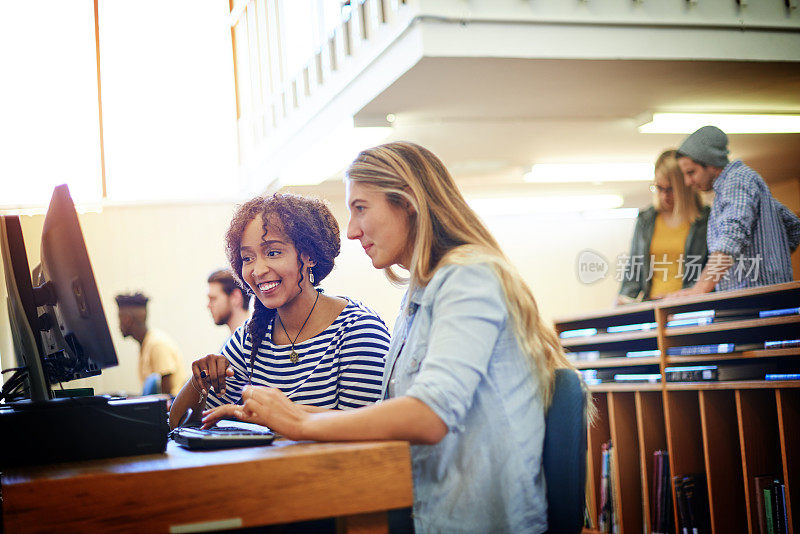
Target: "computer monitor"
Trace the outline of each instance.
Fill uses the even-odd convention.
[[[22,371],[15,379],[21,382],[20,375],[26,374],[27,396],[33,402],[48,401],[54,397],[51,385],[76,379],[100,374],[101,370],[119,364],[117,359],[74,205],[66,185],[61,185],[55,188],[45,219],[41,240],[41,265],[30,273],[19,217],[3,215],[0,236],[6,285],[8,290],[8,306],[17,361]]]

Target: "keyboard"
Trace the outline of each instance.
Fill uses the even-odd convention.
[[[178,444],[185,448],[192,450],[208,450],[241,447],[249,447],[270,445],[276,437],[274,433],[263,427],[259,428],[247,428],[240,426],[218,425],[207,429],[203,429],[191,426],[178,427],[172,431],[171,438]]]

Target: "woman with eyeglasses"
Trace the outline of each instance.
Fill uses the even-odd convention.
[[[684,184],[683,175],[677,163],[675,150],[667,150],[658,157],[655,164],[654,183],[649,187],[654,195],[653,205],[639,213],[635,227],[629,256],[622,277],[622,282],[616,303],[622,304],[639,300],[655,299],[685,287],[691,287],[697,279],[706,263],[708,254],[706,241],[707,225],[710,208],[703,204],[698,194]]]

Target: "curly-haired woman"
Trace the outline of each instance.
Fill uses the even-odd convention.
[[[351,298],[324,295],[316,286],[331,272],[340,249],[340,234],[338,224],[326,204],[319,200],[296,195],[276,194],[268,197],[257,197],[238,207],[226,234],[226,251],[232,270],[241,286],[256,296],[254,315],[234,332],[219,355],[213,354],[197,359],[192,365],[192,376],[175,399],[170,414],[170,424],[174,428],[189,408],[193,409],[193,419],[200,419],[202,408],[241,403],[242,388],[249,384],[276,388],[309,411],[358,407],[373,403],[379,398],[389,335],[385,325],[376,313]]]

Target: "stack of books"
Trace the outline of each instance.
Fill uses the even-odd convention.
[[[655,450],[653,460],[653,476],[652,480],[650,514],[651,514],[651,530],[652,534],[668,534],[673,532],[673,517],[672,494],[670,486],[670,477],[669,458],[668,451],[664,450]]]
[[[671,314],[667,316],[667,327],[700,326],[710,324],[715,322],[741,320],[750,319],[794,315],[800,314],[800,307],[762,310],[757,308],[729,309],[715,310],[713,309]]]
[[[673,477],[673,482],[675,489],[679,521],[678,530],[679,534],[710,534],[711,532],[708,509],[708,503],[706,495],[706,483],[704,474],[691,474]]]
[[[760,534],[788,534],[788,523],[785,494],[785,486],[778,478],[771,475],[754,477],[755,492]]]
[[[744,364],[738,362],[729,364],[685,366],[671,366],[664,369],[666,381],[671,382],[727,381],[744,380],[764,380],[778,369],[775,362],[764,362],[752,364]]]

